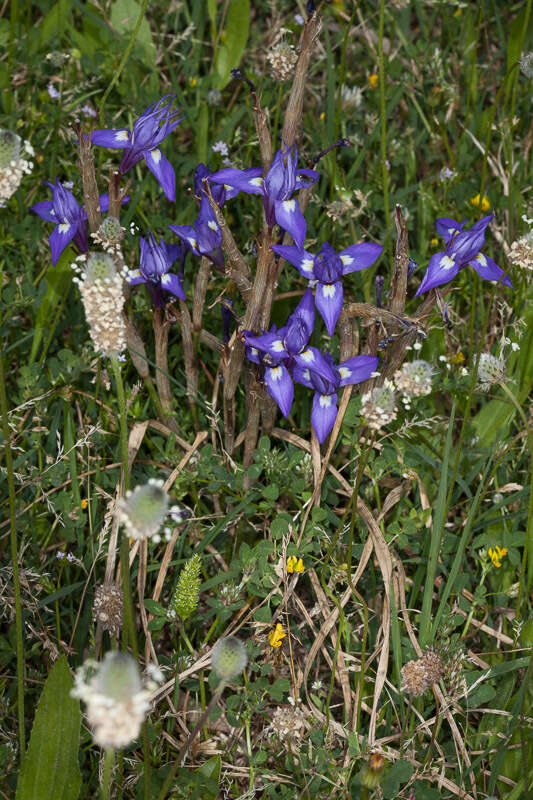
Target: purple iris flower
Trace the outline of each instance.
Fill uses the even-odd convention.
[[[49,238],[53,266],[56,264],[65,248],[72,242],[81,253],[86,253],[88,249],[87,214],[84,205],[79,205],[71,191],[64,187],[58,179],[55,185],[47,181],[44,182],[52,189],[53,195],[52,200],[40,202],[30,207],[32,211],[45,220],[53,222],[56,226]],[[100,198],[100,210],[105,213],[109,208],[109,194],[102,194]],[[123,203],[128,201],[130,197],[125,197]]]
[[[175,128],[184,117],[177,118],[178,111],[172,111],[172,105],[175,95],[167,95],[157,102],[151,104],[134,123],[132,132],[128,129],[101,129],[93,131],[91,137],[92,144],[113,149],[126,149],[120,167],[121,174],[125,173],[144,158],[148,167],[161,186],[167,198],[171,201],[175,202],[175,173],[173,167],[158,147]]]
[[[430,259],[427,269],[421,284],[416,293],[415,297],[431,289],[451,281],[461,269],[468,265],[472,266],[484,280],[497,281],[504,275],[504,271],[491,259],[480,252],[484,242],[486,229],[493,218],[492,214],[475,223],[470,230],[463,230],[467,221],[459,223],[450,218],[439,218],[436,223],[437,232],[443,237],[446,245],[445,251],[435,253]],[[513,288],[510,280],[506,275],[501,282],[507,286]]]
[[[297,150],[294,146],[278,150],[275,155],[269,170],[264,177],[261,167],[242,170],[231,168],[222,169],[211,176],[209,181],[250,194],[258,194],[262,196],[267,224],[272,228],[276,222],[291,235],[298,246],[302,249],[306,234],[306,223],[296,199],[292,199],[292,194],[299,189],[313,185],[320,177],[316,171],[308,169],[297,169]]]
[[[377,368],[379,360],[377,357],[368,355],[355,356],[336,366],[330,354],[326,353],[323,357],[330,367],[333,376],[331,380],[318,373],[311,367],[302,368],[299,364],[295,366],[293,376],[296,381],[315,391],[312,408],[312,425],[320,444],[324,442],[334,425],[337,415],[337,392],[340,387],[363,382],[370,378],[372,374]]]
[[[146,238],[140,236],[140,268],[136,270],[131,270],[127,277],[127,282],[132,286],[145,283],[156,308],[163,308],[167,301],[162,289],[183,300],[187,299],[183,289],[183,280],[182,275],[169,272],[173,264],[180,257],[184,258],[186,252],[182,245],[167,245],[162,239],[159,243],[151,231]]]
[[[283,415],[287,417],[290,411],[294,397],[294,387],[290,372],[296,365],[304,368],[311,368],[322,377],[333,381],[335,377],[332,369],[319,350],[308,345],[314,326],[314,304],[311,290],[307,289],[297,308],[289,317],[286,325],[276,331],[275,325],[268,333],[257,336],[248,331],[243,332],[247,356],[249,360],[266,365],[265,378],[267,389],[278,405]]]
[[[214,200],[221,209],[226,201],[238,195],[240,190],[232,186],[220,184],[214,184],[211,188],[211,193]],[[204,163],[199,163],[194,172],[194,190],[196,197],[200,198],[206,196],[203,181],[206,178],[210,179],[215,173],[211,172]],[[253,172],[255,175],[258,171],[253,168],[249,170],[244,170],[241,172],[248,173]]]
[[[315,304],[325,323],[329,335],[332,336],[343,305],[343,289],[341,279],[344,275],[367,268],[375,262],[383,250],[381,245],[370,243],[355,244],[338,253],[325,241],[318,255],[314,255],[295,246],[273,245],[272,250],[295,266],[303,277],[316,282]]]
[[[198,256],[204,255],[212,261],[215,266],[220,269],[224,269],[224,257],[221,249],[222,237],[216,218],[206,195],[202,194],[200,211],[199,215],[192,225],[168,225],[169,229],[178,235],[191,252]]]

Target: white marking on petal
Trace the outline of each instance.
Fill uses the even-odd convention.
[[[324,297],[327,298],[332,298],[335,296],[336,292],[336,288],[334,284],[327,284],[322,286],[322,292]]]
[[[309,259],[307,258],[302,260],[301,265],[301,269],[306,272],[312,272],[314,264],[314,263],[313,259]]]
[[[324,408],[325,407],[327,408],[331,406],[332,402],[332,397],[329,395],[321,395],[319,401],[319,405]]]
[[[478,253],[475,258],[482,265],[480,266],[486,267],[487,265],[487,260],[485,256],[481,253]]]
[[[452,269],[455,265],[454,259],[455,258],[444,255],[441,259],[439,263],[439,265],[442,269],[447,270]]]
[[[224,189],[227,190],[232,190],[234,187],[227,184],[224,184]]]
[[[140,277],[141,273],[139,268],[135,270],[130,270],[127,276],[127,281],[130,281],[138,277]]]
[[[293,198],[292,200],[283,201],[283,205],[284,209],[287,213],[294,213],[296,206],[296,202]]]
[[[313,352],[311,349],[307,349],[301,353],[301,357],[305,362],[312,363],[315,361],[315,357]]]
[[[194,249],[198,248],[197,247],[197,243],[195,239],[191,237],[188,237],[187,240]]]
[[[61,234],[65,234],[69,231],[71,227],[71,223],[63,223],[58,225],[57,229],[60,235]]]
[[[310,379],[310,374],[309,370],[305,369],[303,372],[303,375],[304,379],[309,381]]]
[[[158,164],[161,160],[162,155],[160,150],[158,149],[154,149],[150,151],[151,153],[152,158],[155,163]]]
[[[216,222],[214,220],[210,220],[208,223],[208,227],[214,231],[216,231],[218,230],[218,226]]]
[[[282,376],[282,370],[281,366],[279,366],[274,368],[270,368],[270,374],[271,378],[273,381],[277,381],[281,380]]]
[[[339,372],[342,380],[346,378],[351,377],[352,373],[352,372],[349,368],[345,367],[339,367]]]
[[[117,131],[115,134],[115,140],[118,141],[129,141],[129,132],[127,131]]]
[[[276,352],[282,352],[285,350],[283,342],[279,339],[274,341],[271,346],[271,349],[275,351]]]
[[[251,347],[251,354],[254,356],[258,356],[259,352],[256,347]]]
[[[353,256],[347,255],[341,255],[340,257],[343,264],[343,265],[347,266],[352,264],[354,260]]]
[[[261,186],[263,183],[263,178],[261,177],[256,177],[249,180],[250,185],[255,186]]]
[[[167,284],[171,283],[171,276],[167,274],[166,274],[161,277],[161,284]]]

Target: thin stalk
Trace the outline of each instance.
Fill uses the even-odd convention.
[[[112,769],[114,761],[114,757],[115,753],[113,748],[106,748],[105,753],[102,777],[101,792],[102,800],[109,800],[110,796],[111,779]]]
[[[379,71],[380,107],[381,139],[381,158],[384,206],[387,234],[390,223],[390,212],[389,207],[388,184],[389,178],[387,164],[386,133],[385,70],[383,52],[384,22],[385,10],[385,0],[380,0],[379,30],[378,49]]]
[[[127,414],[125,395],[120,365],[116,356],[110,358],[115,381],[118,402],[119,404],[120,418],[119,422],[120,426],[121,457],[122,459],[122,480],[123,492],[127,491],[129,487],[129,472],[128,449]]]
[[[17,665],[17,695],[20,757],[22,765],[25,754],[24,699],[24,651],[22,613],[16,524],[16,508],[12,453],[10,443],[10,431],[8,421],[8,412],[3,358],[0,353],[0,404],[4,442],[6,468],[8,481],[11,555],[15,600],[16,647]]]
[[[530,486],[526,535],[520,573],[520,577],[517,604],[517,619],[519,618],[523,592],[524,592],[524,580],[526,577],[526,564],[528,567],[528,576],[525,581],[526,585],[526,597],[533,579],[533,552],[529,552],[532,548],[533,499],[533,433],[529,422],[523,410],[521,405],[513,393],[502,380],[499,385],[515,407],[523,422],[527,433],[530,455]]]

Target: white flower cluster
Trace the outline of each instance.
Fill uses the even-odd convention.
[[[420,359],[416,359],[412,361],[404,363],[400,369],[396,370],[394,377],[394,382],[398,391],[402,394],[402,399],[406,407],[409,407],[412,398],[426,395],[430,393],[432,389],[432,378],[434,371],[430,364],[424,360]]]
[[[28,141],[22,142],[19,136],[6,129],[0,129],[0,208],[5,207],[6,203],[19,187],[24,174],[31,174],[34,162],[30,160],[34,155],[34,150]],[[22,151],[29,156],[29,160],[23,157]]]
[[[270,67],[270,72],[273,79],[279,82],[285,82],[291,77],[298,59],[298,55],[293,46],[282,41],[270,50],[266,57]]]
[[[512,243],[509,254],[509,260],[516,266],[529,270],[533,270],[533,230],[530,231]]]
[[[489,353],[481,353],[479,360],[478,373],[479,388],[483,391],[488,391],[493,384],[498,384],[505,380],[505,375],[506,365],[504,360]]]
[[[150,478],[146,484],[139,485],[132,491],[128,491],[125,498],[120,503],[119,507],[120,521],[126,528],[128,535],[135,540],[151,539],[155,544],[162,540],[159,531],[168,515],[176,522],[183,522],[189,515],[188,509],[181,509],[176,505],[169,507],[169,497],[163,487],[164,483],[161,479]],[[165,538],[169,541],[171,534],[171,529],[165,526],[164,531]]]
[[[126,349],[126,328],[122,311],[125,301],[123,290],[124,280],[128,272],[127,268],[117,269],[113,257],[106,253],[91,253],[88,257],[84,254],[78,256],[72,267],[78,274],[73,280],[78,283],[84,307],[90,335],[96,350],[107,356],[116,356]]]
[[[151,698],[156,685],[152,680],[142,681],[137,663],[129,654],[114,651],[107,653],[101,663],[88,660],[76,671],[74,688],[71,692],[72,696],[81,699],[86,705],[86,715],[92,729],[95,743],[104,748],[120,749],[132,743],[139,735],[142,724],[150,707]]]
[[[373,430],[377,431],[395,419],[398,411],[396,403],[395,384],[386,378],[382,386],[374,388],[362,396],[362,404],[361,413],[369,427]]]

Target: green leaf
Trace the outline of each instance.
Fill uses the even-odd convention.
[[[45,16],[38,28],[33,30],[31,38],[30,51],[34,53],[41,49],[46,48],[49,42],[66,31],[70,29],[70,20],[71,0],[59,0],[50,10]]]
[[[166,618],[167,614],[167,609],[162,605],[156,601],[155,601],[147,597],[144,601],[144,605],[148,612],[156,616],[161,616]]]
[[[79,741],[81,721],[79,702],[69,696],[73,683],[66,657],[61,655],[54,665],[47,679],[40,698],[24,763],[19,776],[16,800],[77,800],[81,787],[81,774],[78,762]]]
[[[63,252],[56,265],[49,268],[46,274],[47,289],[42,299],[38,300],[38,309],[36,314],[33,340],[30,357],[32,363],[35,359],[45,332],[49,335],[51,322],[54,318],[55,312],[66,295],[72,282],[73,272],[70,265],[73,260],[72,250],[69,246]],[[57,325],[57,318],[54,325]]]
[[[115,0],[111,10],[111,23],[116,32],[128,41],[136,26],[140,11],[140,5],[134,0]],[[144,17],[136,34],[134,52],[146,66],[153,67],[156,52],[149,23]]]
[[[399,792],[400,785],[407,782],[411,777],[415,769],[408,761],[398,760],[392,766],[384,778],[381,786],[384,798],[396,798]]]
[[[239,65],[248,39],[250,20],[250,0],[231,0],[228,12],[224,30],[221,36],[221,43],[215,55],[215,69],[214,84],[215,88],[221,89],[225,87],[229,80],[231,70]]]

